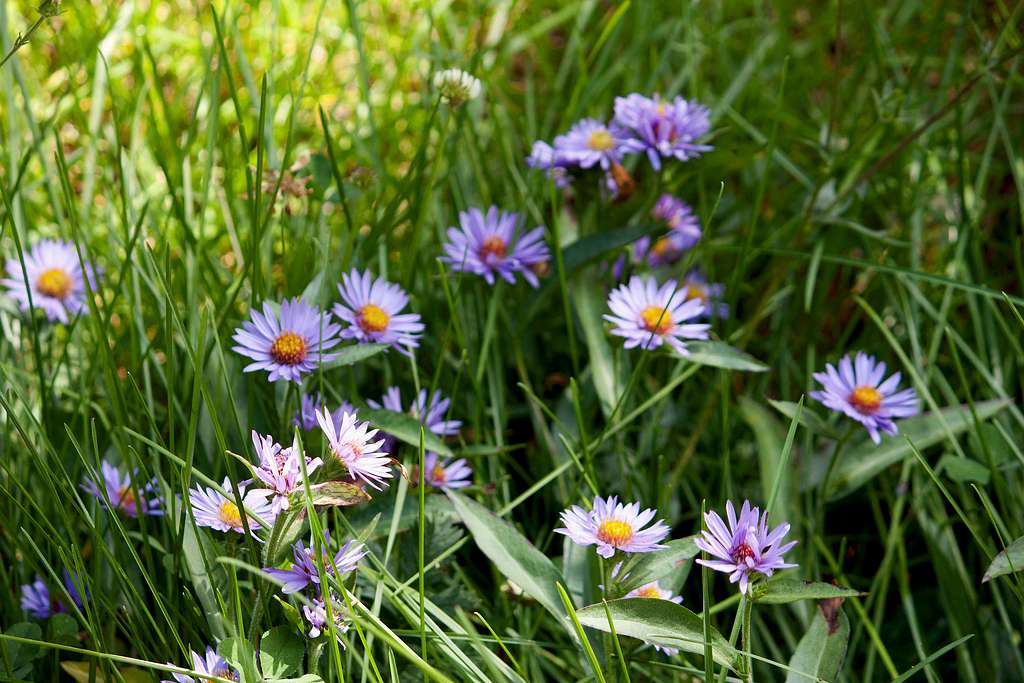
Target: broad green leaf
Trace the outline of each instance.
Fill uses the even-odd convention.
[[[37,645],[6,640],[0,641],[0,646],[6,650],[6,658],[0,653],[0,672],[4,672],[5,662],[10,662],[12,669],[12,673],[17,673],[43,654],[42,650]],[[19,622],[6,629],[5,635],[37,641],[42,641],[42,630],[38,624],[30,622]]]
[[[770,604],[779,604],[808,599],[820,600],[825,599],[843,598],[859,596],[864,594],[853,589],[822,582],[811,582],[792,579],[780,579],[757,585],[754,590],[753,597],[757,603]]]
[[[726,369],[757,372],[765,372],[768,367],[747,353],[720,341],[695,341],[685,343],[689,354],[681,357],[691,362],[702,365]]]
[[[360,408],[358,413],[361,419],[369,420],[373,426],[403,442],[413,446],[419,449],[421,422],[412,416],[385,409]],[[441,438],[428,430],[424,430],[423,434],[426,451],[432,451],[446,457],[452,457],[452,451]]]
[[[962,457],[946,453],[940,460],[937,469],[943,472],[950,479],[958,483],[976,482],[984,486],[988,484],[991,474],[988,467],[968,457]]]
[[[289,626],[278,626],[263,634],[259,647],[259,659],[263,676],[267,678],[278,679],[297,676],[300,671],[306,647],[305,640],[296,635],[294,629]]]
[[[309,486],[312,502],[315,506],[327,506],[331,507],[356,505],[370,500],[371,496],[358,486],[352,483],[339,481],[330,481]],[[304,490],[299,489],[291,494],[291,504],[301,505],[305,495]]]
[[[511,525],[480,504],[450,490],[447,494],[479,548],[506,578],[510,579],[569,628],[563,620],[565,613],[556,585],[564,580],[560,573],[548,557],[543,554]]]
[[[996,577],[1007,574],[1021,571],[1024,567],[1024,535],[1014,541],[1007,547],[997,554],[986,571],[982,581],[986,582]]]
[[[751,429],[756,439],[763,501],[771,500],[776,478],[780,473],[780,467],[787,434],[786,428],[777,420],[776,416],[759,403],[743,395],[739,402],[739,414]],[[782,518],[796,524],[796,511],[792,503],[793,488],[792,479],[792,465],[782,469],[778,493],[773,505],[773,518]]]
[[[570,274],[587,263],[598,259],[615,250],[630,244],[639,239],[664,228],[656,225],[645,224],[603,231],[580,238],[568,246],[563,251],[563,262],[567,273]]]
[[[798,422],[804,427],[814,433],[822,435],[832,439],[837,439],[841,436],[832,428],[815,412],[807,407],[806,402],[799,415]],[[770,405],[790,420],[794,419],[797,415],[797,403],[788,401],[779,401],[768,399]]]
[[[646,598],[627,598],[606,602],[617,635],[634,637],[646,642],[702,655],[704,651],[703,622],[699,616],[681,605],[665,600]],[[718,664],[737,670],[740,665],[740,655],[715,628],[710,629],[713,658]],[[594,604],[577,611],[580,622],[585,626],[606,632],[610,631],[604,604]]]
[[[60,666],[70,677],[78,683],[107,683],[113,681],[128,683],[151,683],[153,679],[150,673],[142,669],[134,667],[129,667],[118,670],[119,677],[110,678],[104,675],[102,670],[98,665],[94,667],[94,677],[90,677],[90,661],[61,661]]]
[[[227,580],[223,568],[214,562],[214,558],[224,554],[214,547],[214,543],[208,538],[202,528],[194,528],[190,521],[185,522],[182,543],[182,549],[187,569],[191,578],[193,588],[200,602],[211,633],[215,639],[223,639],[227,631],[217,595],[226,593]],[[210,564],[209,572],[204,561],[204,553]]]
[[[616,598],[653,581],[658,581],[661,588],[677,591],[681,587],[687,576],[699,551],[694,541],[698,536],[691,536],[666,542],[667,548],[654,552],[635,555],[636,561],[628,563],[621,569],[627,576],[614,585]]]
[[[47,639],[51,642],[67,645],[77,646],[79,643],[78,636],[79,630],[77,620],[69,614],[65,613],[59,613],[51,616],[47,621]]]
[[[941,442],[948,438],[944,421],[953,435],[964,432],[975,423],[968,405],[944,408],[940,414],[930,413],[899,422],[899,435],[885,436],[881,444],[876,445],[868,438],[844,452],[833,476],[829,494],[830,499],[840,498],[858,489],[886,468],[913,454],[908,439],[919,451]],[[976,403],[974,407],[979,420],[989,419],[1012,403],[1009,399],[995,399],[986,402]]]
[[[604,311],[604,302],[600,296],[596,285],[586,280],[578,280],[572,288],[571,293],[581,325],[588,352],[591,375],[603,414],[606,418],[611,414],[622,391],[622,384],[616,374],[612,350],[608,340],[602,315]]]
[[[240,683],[258,683],[262,680],[258,675],[255,664],[255,652],[249,641],[238,637],[231,637],[223,640],[217,645],[217,652],[222,657],[240,674]]]
[[[323,679],[318,675],[310,673],[306,674],[296,678],[280,679],[276,679],[273,681],[267,683],[323,683]]]
[[[808,683],[812,681],[824,681],[833,682],[838,679],[847,651],[850,628],[848,619],[840,607],[841,600],[828,600],[820,603],[811,624],[800,641],[788,665],[791,670],[787,673],[786,683]]]
[[[371,343],[365,344],[355,344],[333,349],[329,352],[335,357],[333,359],[320,365],[325,371],[331,369],[356,364],[389,349],[387,345]]]

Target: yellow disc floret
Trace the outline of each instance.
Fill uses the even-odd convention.
[[[242,529],[242,523],[240,510],[236,504],[226,500],[220,504],[218,511],[218,519],[225,524],[235,529]]]
[[[640,315],[644,329],[659,335],[663,335],[670,331],[674,326],[669,312],[658,306],[649,306],[642,311]]]
[[[633,528],[629,523],[615,519],[610,519],[601,523],[597,531],[597,538],[601,541],[615,547],[620,547],[630,541],[633,536]]]
[[[58,268],[52,268],[43,272],[38,278],[36,282],[36,287],[39,292],[46,296],[61,299],[65,298],[70,292],[72,288],[72,278],[64,269]]]
[[[612,149],[614,145],[613,139],[610,133],[607,129],[601,128],[591,133],[588,140],[588,146],[591,150],[604,152]]]
[[[269,353],[274,361],[280,364],[287,365],[297,365],[305,360],[308,352],[307,344],[303,338],[294,332],[286,331],[280,334],[274,341],[271,346]]]
[[[881,406],[883,396],[876,388],[865,385],[861,385],[856,387],[849,397],[849,401],[857,411],[863,414],[872,414],[878,411]]]
[[[366,333],[378,333],[387,329],[390,319],[389,314],[375,304],[367,304],[360,308],[358,318],[358,324]]]

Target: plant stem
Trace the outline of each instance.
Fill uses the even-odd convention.
[[[742,603],[742,640],[743,654],[745,665],[745,678],[749,683],[753,683],[753,672],[752,668],[751,643],[752,639],[751,624],[753,601],[749,596],[744,596]]]

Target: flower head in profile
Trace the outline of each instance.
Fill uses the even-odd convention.
[[[289,495],[302,486],[303,468],[298,449],[291,447],[283,447],[270,436],[263,436],[253,430],[251,434],[255,451],[259,459],[259,466],[253,469],[254,476],[265,485],[271,495],[271,506],[274,516],[289,508]],[[305,471],[307,475],[317,469],[322,463],[322,459],[305,457]]]
[[[626,339],[625,348],[641,347],[650,351],[667,342],[679,355],[688,355],[684,339],[708,339],[709,324],[686,322],[698,318],[704,313],[704,304],[698,299],[688,299],[686,287],[679,289],[675,280],[669,280],[659,288],[654,277],[633,276],[627,284],[621,285],[610,293],[608,304],[612,314],[605,314],[603,318],[613,324],[612,334]]]
[[[317,419],[321,429],[327,439],[330,452],[345,467],[352,478],[361,480],[379,491],[384,480],[393,476],[390,466],[391,460],[387,452],[380,450],[386,440],[371,441],[379,430],[371,429],[368,422],[359,423],[355,413],[348,413],[343,416],[341,423],[337,428],[327,407],[317,414]]]
[[[653,242],[650,237],[643,237],[634,244],[634,261],[646,260],[652,268],[673,263],[679,260],[684,252],[696,245],[702,235],[699,219],[685,202],[669,194],[662,194],[653,208],[652,213],[654,219],[668,227],[668,232]]]
[[[448,228],[448,242],[443,246],[446,254],[441,260],[451,265],[454,270],[472,273],[483,277],[488,284],[494,284],[496,274],[510,283],[515,283],[515,274],[519,273],[535,288],[540,285],[534,268],[549,261],[549,251],[543,239],[543,227],[538,227],[520,236],[517,226],[520,217],[515,213],[501,211],[493,205],[485,213],[476,207],[460,213],[460,228]]]
[[[456,68],[449,68],[438,72],[434,74],[433,82],[444,101],[454,108],[479,97],[482,89],[479,79],[468,73]]]
[[[554,531],[567,536],[580,546],[596,545],[598,555],[607,559],[612,557],[617,550],[626,553],[642,553],[655,551],[667,547],[659,543],[670,533],[669,527],[660,519],[648,528],[644,528],[657,514],[652,508],[641,511],[639,502],[628,504],[620,503],[615,495],[606,499],[595,497],[592,510],[588,511],[574,505],[560,514],[563,527]]]
[[[151,495],[156,489],[157,485],[155,477],[147,482],[139,482],[137,486],[133,486],[131,474],[124,472],[104,459],[101,463],[101,473],[103,481],[102,491],[95,481],[87,477],[80,486],[85,491],[97,498],[104,506],[108,505],[132,518],[136,518],[140,512],[144,515],[153,516],[163,515],[162,498],[157,495]],[[137,468],[133,474],[139,474]]]
[[[348,326],[340,332],[343,338],[356,340],[360,343],[378,343],[392,346],[404,355],[411,355],[410,349],[417,347],[424,328],[418,313],[401,313],[408,303],[408,296],[401,287],[382,278],[374,278],[368,270],[361,274],[354,268],[349,274],[343,275],[342,282],[338,287],[343,302],[334,305],[333,313]]]
[[[688,298],[700,300],[704,305],[703,316],[721,319],[729,318],[729,305],[723,301],[725,289],[724,285],[720,283],[709,283],[706,276],[701,270],[693,268],[684,276],[683,283],[686,289]]]
[[[538,140],[533,143],[530,154],[526,159],[527,166],[531,168],[545,171],[547,175],[554,183],[555,187],[560,188],[568,187],[571,183],[571,177],[568,172],[566,161],[559,156],[554,148],[546,142]]]
[[[790,528],[788,522],[769,529],[767,512],[761,514],[759,508],[750,506],[749,501],[744,501],[738,518],[731,500],[726,502],[727,524],[714,510],[704,514],[707,527],[695,541],[698,548],[717,559],[712,560],[696,559],[697,563],[728,574],[731,583],[738,583],[742,593],[746,594],[752,579],[759,575],[770,578],[775,570],[798,566],[784,561],[783,555],[795,545],[796,540],[780,545]]]
[[[637,588],[627,593],[624,598],[633,598],[662,599],[678,604],[683,601],[682,596],[677,595],[673,595],[672,591],[660,587],[659,582],[656,580]],[[655,650],[670,656],[677,654],[679,652],[678,648],[668,647],[652,642],[648,642]]]
[[[325,407],[326,403],[319,393],[310,394],[306,393],[301,396],[300,408],[293,418],[292,424],[307,432],[314,430],[318,427],[316,412]],[[355,412],[355,408],[347,401],[342,401],[339,407],[331,413],[336,426],[340,425],[342,417],[345,413]]]
[[[240,679],[238,674],[212,647],[208,645],[203,656],[191,650],[191,669],[197,673],[236,681]],[[173,680],[165,679],[160,683],[196,683],[197,679],[187,674],[172,673]],[[200,681],[209,680],[204,677],[200,677]],[[172,662],[167,663],[173,666]]]
[[[264,568],[264,572],[283,582],[282,593],[289,594],[303,590],[311,583],[320,585],[320,577],[316,561],[313,540],[307,548],[300,539],[292,547],[294,561],[288,569]],[[368,552],[363,544],[350,540],[343,545],[332,558],[325,552],[330,543],[330,533],[325,529],[323,545],[323,563],[326,574],[340,579],[357,568],[358,563]]]
[[[555,138],[554,143],[555,157],[565,165],[588,169],[598,164],[603,170],[607,170],[622,158],[622,140],[617,138],[616,132],[600,121],[594,119],[586,118],[574,124],[568,132]]]
[[[830,364],[826,364],[825,372],[814,373],[813,378],[822,384],[822,390],[810,392],[810,396],[833,410],[844,414],[862,424],[877,445],[881,440],[880,433],[895,435],[898,430],[894,420],[915,415],[919,412],[919,403],[917,395],[913,388],[898,390],[902,374],[897,371],[885,380],[886,366],[885,362],[877,362],[873,356],[858,351],[853,361],[848,353],[839,361],[838,370]]]
[[[632,153],[645,153],[654,169],[660,171],[663,159],[670,158],[686,161],[712,149],[710,145],[696,143],[698,139],[710,131],[710,113],[707,108],[695,102],[690,102],[678,96],[671,100],[662,100],[658,94],[648,97],[635,93],[624,97],[616,97],[612,127],[623,140],[622,150]]]
[[[322,597],[312,600],[310,605],[302,606],[303,615],[310,627],[308,634],[309,638],[316,638],[329,631],[327,608],[325,601]],[[348,629],[344,606],[333,594],[329,593],[331,604],[332,614],[337,641],[344,646],[341,637]]]
[[[32,617],[41,620],[46,619],[53,614],[63,612],[65,607],[55,598],[51,599],[49,589],[41,577],[37,575],[32,583],[20,585],[20,605],[23,610]]]
[[[400,388],[392,385],[386,391],[380,403],[369,399],[367,403],[371,408],[378,409],[383,408],[394,412],[405,413],[419,420],[426,429],[440,436],[448,436],[457,434],[461,426],[461,421],[447,419],[447,412],[450,406],[450,399],[444,398],[440,390],[436,390],[428,397],[426,389],[421,389],[408,408],[404,408]]]
[[[242,512],[236,504],[234,495],[226,496],[214,489],[198,485],[189,492],[190,501],[196,524],[224,532],[233,531],[240,534],[246,533],[242,518]],[[262,527],[253,515],[259,516],[264,522],[271,524],[275,517],[272,505],[267,499],[270,492],[264,489],[247,490],[247,486],[240,482],[238,486],[238,493],[246,510],[249,529],[255,531]],[[225,478],[221,487],[226,491],[232,492],[230,478]]]
[[[281,302],[279,315],[268,303],[264,303],[262,312],[251,310],[250,320],[243,323],[242,328],[237,328],[233,337],[237,345],[233,347],[234,351],[255,361],[244,368],[244,372],[268,370],[268,381],[288,380],[301,384],[302,376],[315,370],[321,363],[333,359],[333,355],[323,353],[338,344],[340,340],[337,336],[340,326],[331,322],[329,316],[298,298]]]
[[[86,277],[93,284],[93,274],[89,266],[84,273],[76,249],[72,242],[57,240],[42,240],[24,254],[24,273],[19,259],[8,259],[5,265],[7,276],[0,282],[18,302],[22,311],[30,311],[29,298],[31,297],[33,307],[44,310],[48,320],[67,323],[71,317],[87,312],[86,299]]]
[[[465,488],[472,484],[472,470],[465,459],[461,458],[451,461],[442,458],[436,453],[427,451],[424,455],[424,480],[426,485],[443,490],[449,490]],[[418,467],[413,476],[414,483],[418,483],[419,479]]]

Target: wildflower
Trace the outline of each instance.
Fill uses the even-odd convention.
[[[197,673],[235,681],[239,680],[239,674],[211,647],[207,646],[204,657],[194,651],[191,651],[192,664],[191,668]],[[160,683],[196,683],[196,678],[185,674],[172,673],[173,680],[165,679]],[[199,681],[207,681],[202,676]]]
[[[63,605],[55,598],[51,599],[49,589],[38,574],[32,583],[21,585],[20,590],[21,595],[20,602],[21,608],[31,616],[37,619],[46,619],[53,614],[63,612]]]
[[[710,128],[709,110],[702,105],[677,97],[672,100],[662,100],[658,94],[651,98],[635,93],[625,97],[616,97],[612,127],[622,139],[622,151],[630,153],[645,153],[654,169],[660,171],[662,158],[675,158],[684,162],[712,149],[711,145],[697,144],[696,140],[707,133]]]
[[[496,273],[511,284],[515,282],[514,274],[518,272],[535,288],[540,284],[531,266],[548,261],[549,251],[543,240],[543,227],[538,227],[518,237],[517,225],[519,214],[501,211],[493,205],[484,214],[479,208],[472,208],[459,214],[460,228],[448,228],[448,242],[443,246],[446,254],[441,260],[450,264],[454,270],[470,272],[483,277],[488,284],[494,284]]]
[[[289,508],[289,495],[301,485],[303,473],[302,464],[299,459],[299,451],[293,447],[284,448],[269,436],[262,436],[253,430],[251,435],[256,453],[260,460],[260,466],[254,469],[254,476],[265,484],[271,492],[271,507],[274,516]],[[317,469],[322,463],[322,459],[305,457],[305,471],[307,475]]]
[[[723,301],[725,286],[720,283],[709,283],[706,276],[701,270],[693,268],[684,276],[683,283],[686,288],[688,298],[700,300],[704,305],[704,311],[702,315],[708,317],[715,317],[721,319],[727,318],[729,314],[729,305]]]
[[[343,338],[356,340],[360,343],[379,343],[393,346],[402,354],[411,355],[410,349],[418,346],[424,326],[420,321],[419,313],[399,313],[408,304],[408,296],[399,286],[381,278],[374,279],[368,270],[361,274],[355,269],[343,277],[343,282],[338,287],[343,303],[334,304],[333,314],[349,326],[340,332]]]
[[[716,511],[705,513],[705,521],[708,527],[695,542],[699,549],[719,559],[715,560],[697,559],[697,563],[728,574],[731,583],[739,582],[741,593],[747,594],[752,573],[769,577],[778,569],[796,567],[796,564],[785,563],[783,555],[795,545],[795,540],[780,546],[779,542],[785,537],[791,526],[787,523],[781,524],[769,531],[767,512],[761,514],[758,507],[751,508],[749,501],[744,501],[738,519],[732,501],[727,501],[726,508],[728,527]]]
[[[434,85],[440,93],[442,98],[451,106],[457,107],[478,97],[481,92],[481,83],[477,78],[466,72],[456,68],[450,68],[435,73],[433,80]]]
[[[822,384],[823,390],[810,392],[810,396],[835,411],[840,412],[859,422],[865,427],[873,441],[877,444],[881,441],[880,431],[892,436],[898,432],[894,419],[912,416],[919,412],[918,398],[913,388],[896,391],[901,378],[901,372],[896,372],[883,381],[887,364],[859,351],[852,362],[849,353],[839,361],[838,369],[827,363],[825,372],[814,373],[813,378]]]
[[[128,472],[124,472],[104,459],[101,463],[101,471],[104,487],[102,491],[93,479],[87,479],[80,485],[82,489],[94,496],[105,506],[108,504],[132,518],[136,518],[141,510],[142,515],[155,516],[163,516],[162,497],[156,496],[147,498],[146,494],[152,493],[158,485],[155,478],[138,486],[138,493],[142,494],[138,499]],[[133,473],[139,473],[137,469]]]
[[[657,515],[654,509],[646,509],[641,512],[639,502],[626,505],[619,503],[616,495],[605,499],[595,497],[592,510],[588,512],[574,505],[560,514],[564,528],[559,528],[554,531],[565,535],[582,547],[597,544],[597,554],[604,558],[611,558],[616,550],[628,553],[642,553],[655,551],[667,547],[659,544],[669,533],[669,528],[661,519],[649,528],[643,528]]]
[[[446,459],[441,459],[439,455],[433,452],[425,452],[424,457],[424,480],[426,484],[442,490],[457,489],[468,487],[472,482],[472,470],[465,459],[460,459],[450,462]],[[414,481],[419,482],[419,475],[418,470],[414,475]]]
[[[643,237],[634,244],[634,260],[639,261],[646,260],[652,268],[676,262],[684,252],[692,248],[700,240],[701,232],[699,219],[685,202],[669,194],[662,194],[653,208],[652,214],[655,219],[669,228],[669,232],[653,242],[650,237]]]
[[[459,420],[445,420],[450,403],[450,399],[444,398],[439,389],[435,390],[428,400],[426,389],[421,389],[406,412],[403,408],[400,390],[396,385],[388,388],[382,399],[383,408],[400,413],[405,412],[420,421],[426,429],[440,436],[447,436],[457,434],[462,424]],[[374,401],[366,401],[370,407],[377,409],[381,408],[381,404]]]
[[[628,593],[623,597],[632,598],[663,599],[678,604],[683,601],[682,596],[674,596],[671,590],[661,588],[658,581],[656,580],[636,588]],[[645,641],[657,651],[672,656],[679,653],[678,648],[668,647],[651,642]]]
[[[603,170],[608,170],[612,164],[622,160],[622,140],[617,137],[616,133],[603,123],[595,119],[585,118],[576,123],[568,132],[555,138],[554,149],[556,156],[565,166],[577,166],[585,170],[599,164]]]
[[[316,412],[327,405],[318,392],[311,394],[302,394],[300,408],[293,418],[292,424],[308,432],[318,427]],[[347,401],[343,401],[339,407],[331,414],[336,427],[340,425],[343,414],[355,412],[355,408]]]
[[[264,303],[263,312],[251,311],[251,320],[244,322],[242,328],[236,328],[233,338],[238,344],[232,350],[255,361],[244,368],[244,372],[269,370],[268,381],[289,380],[300,384],[303,375],[315,370],[320,363],[333,359],[333,355],[323,353],[338,344],[340,340],[337,336],[340,326],[330,322],[329,316],[299,299],[284,300],[280,307],[280,314],[275,313],[269,303]]]
[[[286,594],[294,593],[303,590],[310,582],[320,585],[320,577],[314,554],[314,545],[312,539],[308,548],[300,540],[292,546],[294,562],[289,569],[263,568],[266,573],[284,582],[282,592]],[[323,560],[326,573],[337,578],[341,578],[354,570],[359,562],[368,552],[363,544],[349,539],[331,559],[325,551],[330,542],[330,533],[325,529],[323,544]]]
[[[379,431],[375,429],[371,430],[368,422],[358,423],[356,413],[344,413],[341,425],[336,428],[328,410],[326,408],[316,414],[321,429],[327,438],[330,451],[347,469],[350,476],[362,480],[379,491],[384,480],[393,476],[389,468],[390,460],[388,453],[380,450],[386,440],[370,441]]]
[[[626,338],[625,348],[640,347],[651,351],[666,342],[681,355],[689,355],[683,339],[707,339],[710,325],[684,322],[699,317],[704,311],[704,303],[698,299],[687,299],[687,288],[677,289],[676,280],[669,280],[659,288],[654,277],[633,276],[627,284],[620,286],[611,292],[608,302],[612,315],[604,314],[604,319],[614,324],[611,334]]]
[[[566,167],[565,161],[559,156],[551,145],[543,141],[534,141],[530,154],[526,159],[527,167],[546,171],[547,177],[552,180],[556,188],[565,188],[571,184],[571,178]]]
[[[33,307],[42,309],[50,321],[68,322],[70,317],[87,312],[86,298],[86,277],[92,285],[95,273],[88,265],[84,273],[75,247],[72,242],[57,240],[42,240],[24,255],[24,274],[19,259],[8,259],[5,266],[8,276],[0,282],[19,303],[21,310],[30,311],[29,300],[30,295]]]
[[[242,512],[237,505],[233,495],[228,497],[213,489],[198,485],[190,491],[190,501],[197,525],[211,528],[224,532],[233,531],[237,533],[244,533],[242,518]],[[247,490],[247,486],[240,482],[238,486],[238,493],[246,510],[249,529],[254,531],[260,529],[261,525],[252,515],[258,516],[269,524],[273,522],[275,514],[271,505],[267,500],[270,491],[262,489]],[[232,492],[230,478],[225,478],[222,487],[225,491]]]
[[[310,627],[308,634],[310,638],[315,638],[328,631],[327,625],[328,621],[326,605],[322,598],[315,598],[310,605],[303,606],[303,614]],[[348,629],[348,625],[345,619],[343,607],[334,595],[330,594],[332,613],[338,643],[344,644],[341,637]]]

